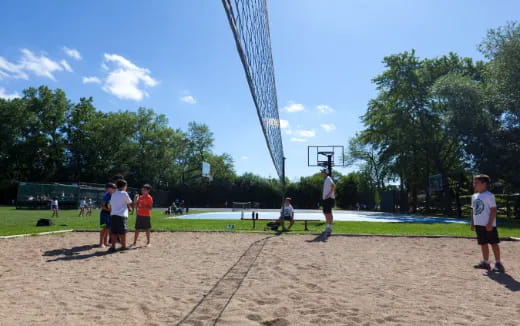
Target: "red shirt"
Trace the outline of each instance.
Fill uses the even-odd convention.
[[[137,206],[137,214],[141,216],[151,216],[151,209],[148,208],[144,208],[145,206],[152,207],[153,203],[153,201],[152,197],[148,194],[144,195],[140,195],[136,202]]]

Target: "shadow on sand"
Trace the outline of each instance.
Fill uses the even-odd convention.
[[[327,242],[330,235],[329,233],[324,232],[320,234],[315,238],[311,240],[307,240],[305,241],[311,243],[314,242]]]
[[[520,291],[520,283],[507,273],[495,273],[490,271],[485,275],[488,277],[498,283],[502,285],[507,289],[513,292],[515,292]]]
[[[47,260],[47,262],[61,261],[80,260],[103,256],[110,254],[107,250],[103,251],[97,251],[87,254],[81,254],[81,252],[90,250],[99,247],[96,245],[84,245],[82,246],[78,246],[67,249],[66,248],[50,250],[43,253],[43,256],[51,257],[58,256],[57,258]]]

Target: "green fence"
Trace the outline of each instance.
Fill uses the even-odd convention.
[[[69,184],[51,183],[47,184],[43,183],[23,182],[19,182],[18,189],[16,208],[42,209],[49,208],[51,202],[54,198],[58,199],[60,208],[65,209],[74,209],[78,208],[81,199],[85,199],[89,202],[92,202],[92,208],[99,208],[105,191],[104,185],[98,184]],[[133,197],[137,190],[133,188],[128,188],[129,194]]]

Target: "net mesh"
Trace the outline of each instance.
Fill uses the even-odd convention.
[[[243,65],[249,86],[271,157],[278,175],[283,182],[285,177],[284,166],[284,158],[279,116],[270,37],[267,5],[266,0],[222,0],[236,43],[238,52]]]

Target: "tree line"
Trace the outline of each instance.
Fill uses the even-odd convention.
[[[520,155],[520,26],[516,23],[510,23],[502,27],[489,30],[478,48],[488,61],[477,61],[452,53],[434,58],[419,58],[413,50],[388,56],[383,59],[385,70],[373,79],[378,95],[368,103],[367,112],[361,117],[365,128],[350,140],[350,159],[361,164],[361,170],[369,176],[375,189],[381,190],[392,181],[399,184],[400,189],[408,192],[413,210],[435,205],[447,214],[453,213],[455,200],[460,194],[469,193],[471,188],[471,175],[478,172],[489,174],[495,182],[495,191],[507,193],[518,192],[520,188],[520,175],[516,172]],[[443,191],[439,193],[429,192],[429,176],[442,174]]]

